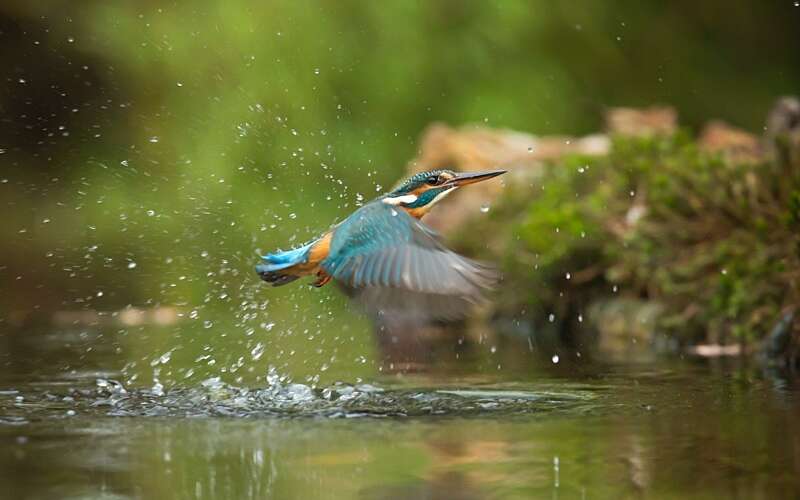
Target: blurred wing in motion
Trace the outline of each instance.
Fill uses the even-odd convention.
[[[321,265],[345,290],[348,294],[361,302],[369,313],[384,322],[398,321],[420,323],[435,321],[451,321],[463,318],[472,304],[483,301],[483,293],[497,282],[498,276],[490,266],[463,257],[448,249],[440,242],[437,234],[401,209],[393,207],[378,201],[362,207],[335,230],[329,255]]]

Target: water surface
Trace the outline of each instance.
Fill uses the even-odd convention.
[[[800,493],[800,447],[797,388],[792,381],[735,363],[671,361],[643,364],[599,364],[558,370],[508,369],[391,375],[375,373],[372,379],[314,385],[294,381],[272,368],[261,385],[238,386],[210,376],[201,383],[163,387],[128,386],[105,373],[74,366],[64,373],[58,366],[4,376],[0,383],[0,470],[5,498],[376,498],[380,499],[449,498],[796,498]]]

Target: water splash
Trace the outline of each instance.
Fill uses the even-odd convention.
[[[532,415],[590,408],[597,393],[587,388],[549,390],[545,387],[532,390],[515,387],[490,386],[466,389],[457,387],[386,388],[364,383],[354,384],[338,383],[322,388],[295,382],[270,367],[266,387],[253,389],[231,385],[216,377],[204,380],[198,387],[166,389],[162,386],[146,389],[129,389],[116,380],[98,378],[93,388],[71,390],[65,396],[53,390],[20,394],[16,401],[0,397],[0,413],[5,415],[3,423],[8,424],[46,418],[64,418],[68,416],[115,417],[214,417],[269,418],[311,417],[342,418],[370,417],[481,416],[485,414]]]

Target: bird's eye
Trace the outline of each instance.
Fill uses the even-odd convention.
[[[426,179],[426,183],[430,185],[435,185],[440,184],[441,180],[440,176],[436,175],[432,175],[434,176],[431,176]]]

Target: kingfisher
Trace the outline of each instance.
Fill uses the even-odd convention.
[[[298,248],[266,254],[255,268],[262,279],[274,286],[285,285],[305,276],[315,276],[314,287],[321,287],[333,280],[352,296],[358,296],[368,309],[386,316],[391,310],[404,315],[424,310],[427,316],[442,319],[462,317],[464,303],[476,303],[498,278],[492,266],[466,258],[446,248],[438,234],[419,220],[437,203],[461,187],[493,178],[507,172],[503,170],[461,173],[445,168],[414,174],[391,191],[365,204],[321,236]]]

